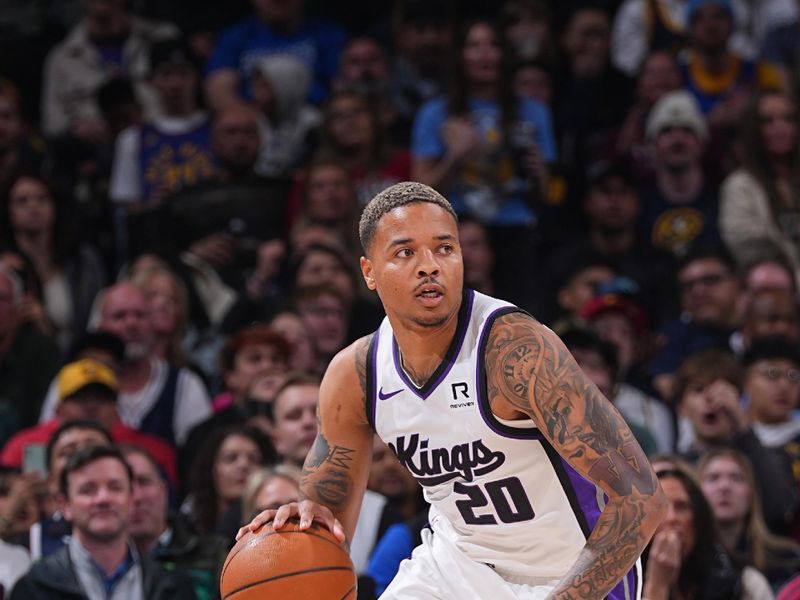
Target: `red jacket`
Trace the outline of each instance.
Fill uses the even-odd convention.
[[[118,420],[109,433],[116,444],[131,444],[140,447],[149,453],[162,468],[173,486],[177,486],[176,454],[174,449],[168,443],[154,436],[140,432],[125,425]],[[0,464],[8,467],[22,468],[24,448],[30,444],[47,444],[55,432],[61,425],[61,420],[53,419],[39,425],[21,431],[12,436],[3,448],[0,454]]]

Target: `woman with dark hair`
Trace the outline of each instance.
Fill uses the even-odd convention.
[[[332,94],[323,111],[322,137],[314,161],[338,161],[347,169],[355,189],[360,205],[363,206],[378,193],[391,185],[411,178],[410,159],[407,151],[392,148],[382,125],[376,105],[366,96],[356,90],[346,88]]]
[[[454,49],[450,86],[447,96],[424,103],[415,120],[412,138],[412,179],[434,187],[449,199],[458,213],[472,215],[489,227],[489,233],[497,253],[498,277],[503,285],[519,279],[519,259],[531,250],[527,244],[548,179],[546,164],[555,161],[556,153],[549,110],[539,102],[515,96],[511,71],[513,56],[495,25],[487,20],[474,20],[460,30]]]
[[[796,276],[800,276],[800,164],[800,150],[796,104],[787,93],[775,90],[761,92],[755,95],[745,111],[741,124],[740,137],[742,165],[723,182],[720,194],[719,229],[722,237],[739,263],[745,263],[753,259],[752,251],[763,246],[753,242],[771,242],[791,259]]]
[[[43,314],[62,351],[68,348],[75,334],[81,334],[85,329],[94,297],[105,285],[105,268],[98,254],[87,244],[80,242],[71,207],[46,180],[36,174],[23,173],[12,178],[5,192],[0,220],[0,239],[7,245],[7,249],[20,254],[31,264],[41,284]]]
[[[181,510],[194,519],[201,531],[208,533],[235,534],[240,518],[241,502],[249,476],[259,467],[273,463],[275,458],[274,450],[268,439],[258,430],[241,426],[233,426],[213,432],[200,449],[191,473],[189,494]],[[232,531],[225,525],[236,513]]]
[[[669,505],[667,516],[657,530],[647,550],[642,596],[648,600],[771,600],[773,596],[768,583],[762,574],[750,566],[741,568],[721,546],[716,537],[712,511],[693,475],[679,468],[656,471]]]

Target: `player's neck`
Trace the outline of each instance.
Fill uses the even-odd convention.
[[[441,363],[455,335],[458,322],[458,310],[441,326],[428,328],[412,327],[393,327],[394,335],[399,347],[402,367],[411,380],[419,387],[423,386]]]

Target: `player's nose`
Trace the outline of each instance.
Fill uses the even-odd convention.
[[[418,252],[418,263],[417,268],[419,277],[433,276],[439,273],[439,265],[435,255],[431,250],[426,249]]]

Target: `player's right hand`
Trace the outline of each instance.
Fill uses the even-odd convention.
[[[294,517],[300,517],[300,529],[304,530],[309,528],[314,520],[328,528],[340,542],[345,542],[346,538],[343,527],[328,508],[309,500],[304,500],[283,505],[277,509],[268,509],[256,515],[250,523],[239,530],[236,537],[237,541],[248,532],[252,532],[271,521],[275,530],[282,528],[286,521]]]

